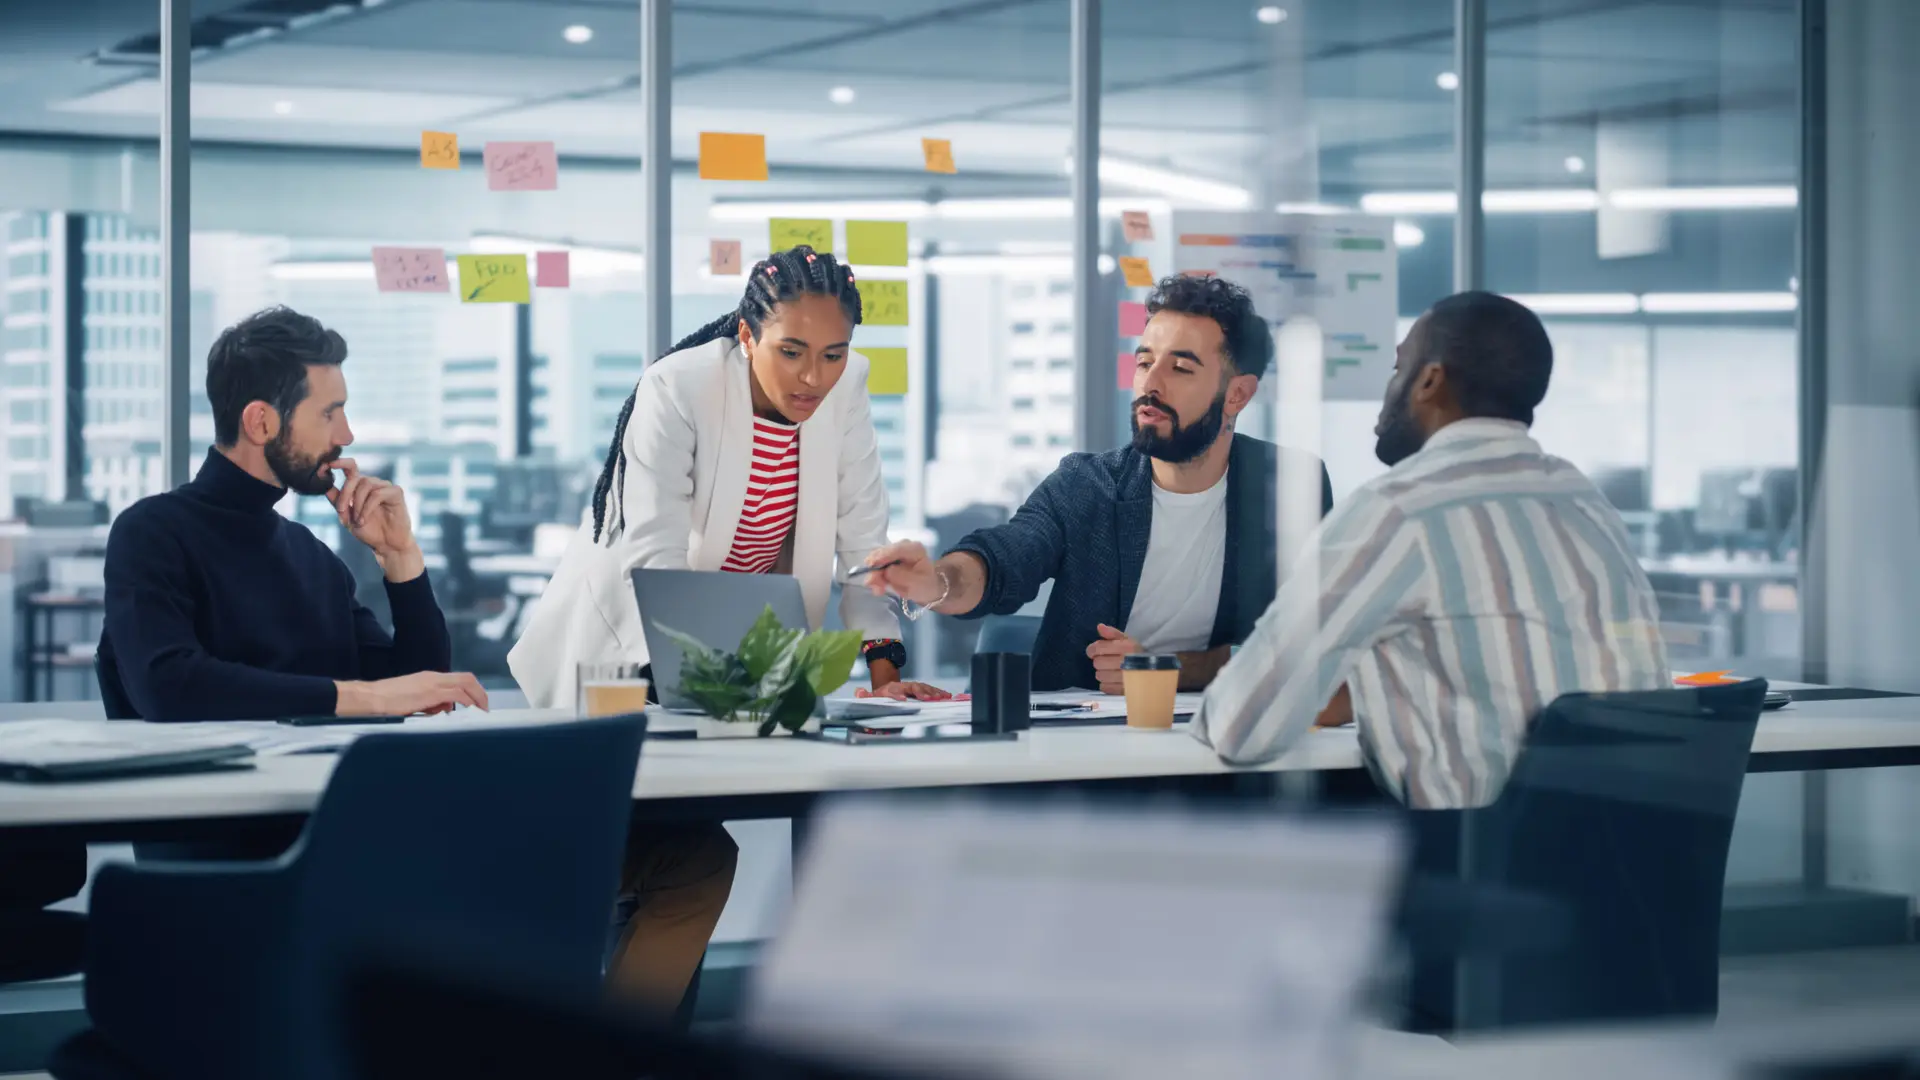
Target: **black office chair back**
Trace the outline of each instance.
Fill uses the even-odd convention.
[[[106,717],[110,719],[142,719],[123,684],[109,636],[103,628],[94,659],[95,674]]]
[[[1499,801],[1482,811],[1413,813],[1417,870],[1432,874],[1450,863],[1463,878],[1550,899],[1571,914],[1571,931],[1558,948],[1523,952],[1490,962],[1468,956],[1463,979],[1455,969],[1454,1029],[1655,1018],[1710,1017],[1717,1013],[1720,913],[1730,838],[1766,684],[1758,680],[1727,687],[1633,693],[1567,695],[1541,713]]]
[[[438,518],[441,535],[441,552],[446,561],[445,574],[453,608],[464,607],[473,602],[476,580],[466,542],[466,523],[463,516],[453,511],[442,511]]]

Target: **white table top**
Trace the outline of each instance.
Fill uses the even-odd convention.
[[[1244,769],[1228,766],[1178,728],[1168,733],[1104,726],[1040,729],[1015,741],[854,746],[791,739],[651,740],[644,747],[633,794],[637,800],[723,798],[816,794],[831,792],[1209,775],[1236,772],[1273,772],[1354,769],[1362,763],[1354,730],[1315,731],[1279,761]],[[253,770],[52,786],[0,783],[0,827],[304,813],[315,805],[338,756],[322,754],[259,758]],[[1753,754],[1920,746],[1920,697],[1797,704],[1761,717]],[[409,721],[404,730],[422,734],[470,726],[564,722],[560,712],[502,711],[485,717]]]

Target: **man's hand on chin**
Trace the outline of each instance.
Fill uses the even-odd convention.
[[[425,572],[424,556],[414,537],[403,490],[391,482],[361,473],[354,459],[342,458],[331,466],[345,477],[340,486],[327,492],[326,496],[335,509],[341,526],[373,551],[388,581],[396,584],[413,580]]]

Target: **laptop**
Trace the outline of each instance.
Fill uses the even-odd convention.
[[[797,579],[787,575],[653,569],[635,569],[631,579],[646,638],[655,692],[664,709],[675,712],[700,713],[699,705],[680,692],[682,648],[662,630],[668,627],[713,647],[732,651],[769,605],[783,626],[791,628],[808,626],[803,596]],[[829,702],[826,721],[843,722],[914,714],[917,707],[862,700]]]

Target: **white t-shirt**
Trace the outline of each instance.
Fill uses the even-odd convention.
[[[1162,653],[1206,650],[1212,637],[1223,576],[1225,555],[1227,478],[1223,477],[1203,493],[1177,494],[1154,486],[1152,492],[1154,503],[1148,549],[1126,630],[1147,652]]]

